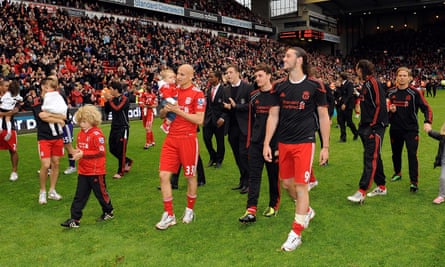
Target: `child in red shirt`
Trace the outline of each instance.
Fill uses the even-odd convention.
[[[106,168],[106,151],[105,138],[103,132],[98,126],[100,125],[102,116],[96,107],[92,105],[85,105],[78,110],[75,114],[75,121],[79,124],[81,129],[77,137],[77,147],[74,151],[73,155],[73,159],[78,161],[78,177],[76,193],[71,206],[71,218],[62,223],[61,226],[71,228],[78,228],[80,224],[80,220],[82,216],[82,211],[88,200],[92,189],[102,208],[102,215],[96,219],[97,222],[106,221],[114,218],[113,209],[110,197],[107,191],[105,180]]]
[[[159,88],[159,92],[161,99],[161,109],[168,103],[172,104],[172,105],[176,104],[178,93],[175,82],[176,75],[173,70],[167,69],[160,72],[162,79],[160,82]],[[171,122],[176,118],[176,114],[172,112],[168,112],[160,128],[167,134],[169,131]]]

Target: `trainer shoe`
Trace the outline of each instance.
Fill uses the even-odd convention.
[[[39,204],[47,204],[47,196],[46,192],[40,192],[39,197]]]
[[[433,203],[436,204],[440,204],[444,202],[445,200],[445,198],[441,196],[439,196],[433,200]]]
[[[372,197],[381,195],[385,195],[387,194],[387,190],[386,187],[383,191],[380,187],[376,187],[375,189],[367,194],[368,197]]]
[[[96,219],[96,222],[101,222],[110,220],[114,218],[114,214],[112,210],[110,213],[105,212],[100,216]]]
[[[71,167],[71,166],[67,168],[63,173],[66,175],[74,173],[77,171],[76,167]]]
[[[191,222],[195,219],[195,215],[193,210],[187,207],[184,212],[183,219],[182,217],[182,222],[187,224]]]
[[[358,191],[352,195],[347,197],[348,200],[355,203],[363,203],[365,199],[365,196],[359,191]]]
[[[313,181],[315,182],[309,182],[308,191],[311,191],[314,187],[318,186],[318,180]]]
[[[256,222],[256,216],[253,214],[246,211],[244,215],[240,217],[239,218],[239,222],[243,223],[244,224]]]
[[[309,224],[311,220],[315,217],[315,211],[310,207],[309,206],[309,211],[306,216],[304,224],[304,227],[305,229],[309,227]]]
[[[273,209],[275,208],[269,207],[263,212],[263,216],[268,217],[277,216],[278,210]]]
[[[49,191],[48,195],[48,199],[57,200],[61,200],[62,198],[62,196],[58,194],[55,190],[50,190],[52,191]]]
[[[164,230],[171,226],[175,225],[176,223],[176,219],[174,215],[170,216],[169,216],[167,212],[164,212],[162,216],[161,221],[157,223],[155,227],[160,230]]]
[[[65,222],[61,223],[61,226],[69,228],[79,228],[80,224],[80,221],[79,220],[75,220],[70,218],[71,219],[67,219]]]
[[[129,172],[131,169],[133,162],[133,160],[128,160],[130,161],[126,162],[124,170],[125,172]]]
[[[394,174],[390,180],[392,182],[398,181],[402,179],[402,176],[397,174]]]
[[[15,172],[11,172],[9,180],[12,181],[16,181],[18,178],[18,174]]]
[[[301,238],[302,237],[298,235],[292,230],[291,230],[286,241],[285,242],[281,247],[281,250],[284,251],[292,251],[302,244]]]
[[[418,191],[418,186],[414,184],[411,184],[410,187],[410,192],[413,192],[414,193]]]

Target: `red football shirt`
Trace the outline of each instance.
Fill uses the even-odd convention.
[[[106,151],[105,138],[103,133],[100,128],[94,127],[85,131],[81,130],[78,134],[77,139],[77,148],[83,151],[83,156],[78,162],[78,173],[84,175],[102,175],[106,174]]]
[[[185,112],[191,114],[195,114],[199,112],[205,113],[206,103],[204,93],[193,85],[189,87],[184,89],[178,87],[178,97],[177,102],[180,109]],[[170,126],[169,135],[180,136],[196,134],[197,130],[197,125],[185,119],[181,116],[177,116]]]

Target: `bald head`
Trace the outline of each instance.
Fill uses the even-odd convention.
[[[180,88],[187,88],[191,86],[194,73],[194,70],[192,66],[188,64],[183,64],[178,68],[177,75],[177,80],[176,78],[177,83]]]

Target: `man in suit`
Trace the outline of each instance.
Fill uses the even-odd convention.
[[[343,71],[340,75],[340,81],[341,85],[339,89],[339,94],[340,96],[338,105],[341,109],[338,109],[338,122],[341,132],[340,138],[340,142],[346,142],[346,125],[350,128],[354,136],[352,140],[356,140],[358,137],[358,132],[356,126],[352,120],[352,116],[355,105],[355,98],[353,94],[354,92],[354,87],[352,82],[348,80],[348,74]]]
[[[216,168],[220,168],[224,158],[225,152],[225,147],[224,136],[226,127],[225,127],[228,115],[224,107],[224,102],[228,102],[227,95],[227,88],[222,85],[222,73],[219,71],[210,71],[208,75],[208,79],[210,86],[207,91],[206,96],[206,103],[207,103],[203,128],[203,139],[210,157],[207,167],[215,166]],[[213,147],[212,138],[214,134],[216,141],[216,151]]]
[[[240,180],[238,186],[231,189],[235,190],[240,190],[241,195],[248,192],[249,169],[248,166],[248,151],[246,146],[248,130],[248,116],[250,92],[253,90],[253,86],[241,80],[238,66],[234,65],[229,65],[226,70],[226,75],[227,81],[230,85],[229,101],[224,103],[224,106],[228,111],[230,119],[228,133],[229,142],[231,146],[237,166],[238,166],[240,174]]]

